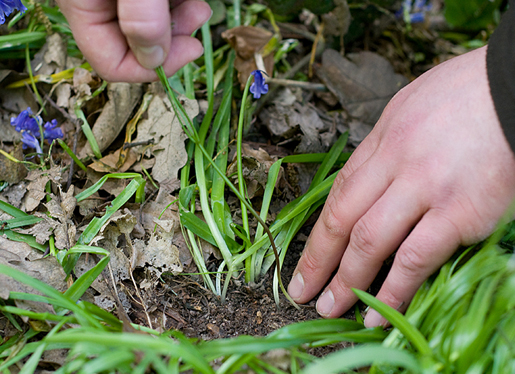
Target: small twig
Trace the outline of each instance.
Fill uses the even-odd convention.
[[[309,53],[300,60],[290,69],[285,73],[279,76],[279,79],[288,79],[292,77],[299,71],[302,69],[310,62],[311,56]],[[280,86],[275,86],[270,89],[268,94],[263,96],[258,102],[255,113],[256,116],[268,101],[275,97],[275,92]],[[321,54],[325,48],[325,44],[322,40],[317,46],[316,53],[317,56]]]
[[[325,22],[322,22],[319,28],[315,39],[313,43],[310,59],[308,73],[308,77],[312,79],[313,73],[313,66],[317,53],[317,47],[319,43],[323,43],[324,39],[323,35],[323,31],[325,27]]]
[[[82,125],[82,120],[78,118],[74,118],[66,111],[55,103],[53,99],[49,95],[45,94],[44,97],[46,102],[48,102],[51,106],[57,110],[68,120],[75,125],[75,131],[73,145],[72,150],[74,154],[76,154],[78,135],[80,133],[80,129]],[[75,161],[72,158],[70,165],[69,173],[67,183],[66,192],[69,189],[72,183],[72,179],[74,172]]]
[[[325,85],[321,83],[317,83],[298,81],[288,79],[272,78],[267,78],[266,82],[270,84],[288,87],[299,87],[303,89],[316,91],[327,92],[328,90]]]
[[[128,143],[124,143],[123,148],[124,149],[126,149],[138,146],[145,145],[149,145],[154,144],[154,139],[152,138],[145,141],[135,142]]]

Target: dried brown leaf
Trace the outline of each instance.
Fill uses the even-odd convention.
[[[222,35],[236,52],[237,56],[235,60],[235,67],[238,72],[238,78],[241,85],[244,86],[251,72],[258,69],[255,59],[255,54],[260,54],[262,50],[273,37],[273,33],[267,30],[261,28],[250,26],[241,26],[232,28],[223,32]],[[273,53],[263,57],[264,67],[267,73],[271,76],[273,72],[274,62]]]
[[[27,174],[27,169],[23,164],[14,162],[2,155],[0,155],[0,180],[12,184],[20,183],[19,182],[24,179]],[[23,153],[22,144],[18,143],[10,153],[10,155],[19,160],[23,160],[24,156]]]
[[[11,241],[7,239],[0,237],[0,263],[20,271],[49,285],[62,292],[68,288],[65,280],[66,276],[65,272],[55,258],[56,257],[50,256],[43,258],[41,253],[37,252],[25,243]],[[7,299],[10,292],[20,292],[33,293],[41,295],[41,293],[24,284],[20,283],[5,275],[0,274],[0,298]],[[42,303],[22,301],[16,301],[17,306],[39,313],[55,313],[50,305]]]
[[[96,121],[92,130],[101,152],[103,151],[113,142],[123,129],[136,105],[141,97],[142,91],[142,84],[116,83],[110,83],[107,88],[109,100],[104,107],[100,115]],[[89,143],[86,143],[84,147],[79,153],[79,158],[83,158],[92,153]]]
[[[339,100],[344,109],[354,118],[371,125],[376,123],[386,105],[396,92],[409,82],[407,78],[395,72],[388,60],[373,52],[364,52],[348,54],[346,58],[342,57],[337,51],[329,49],[324,52],[321,65],[317,70],[317,74],[331,91]]]
[[[154,146],[150,148],[141,146],[137,148],[137,151],[142,152],[147,149],[151,149],[152,153],[155,157],[155,164],[152,170],[152,177],[159,182],[176,179],[179,169],[183,167],[187,161],[187,155],[184,142],[186,138],[179,121],[176,117],[168,100],[155,95],[149,105],[147,112],[147,119],[140,122],[138,126],[138,137],[133,141],[138,142],[146,141],[153,137],[154,141]],[[198,113],[198,105],[196,101],[180,97],[187,114],[190,118],[194,118]]]
[[[123,166],[118,170],[117,165],[120,153],[120,149],[115,151],[115,152],[103,157],[102,159],[93,161],[88,167],[98,172],[105,173],[118,172],[123,173],[130,169],[133,164],[137,161],[138,155],[135,150],[130,150]]]

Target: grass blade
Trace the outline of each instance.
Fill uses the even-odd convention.
[[[301,373],[306,374],[337,373],[369,366],[375,363],[385,364],[403,368],[415,373],[421,373],[422,369],[416,358],[409,352],[391,348],[384,347],[377,344],[370,344],[354,348],[342,350],[331,354],[308,365]]]

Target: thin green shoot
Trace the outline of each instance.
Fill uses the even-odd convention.
[[[30,60],[30,55],[29,44],[27,43],[25,47],[25,55],[27,72],[28,72],[31,85],[34,94],[41,108],[45,111],[44,109],[43,100],[40,95],[35,83],[31,65]]]
[[[260,217],[259,215],[247,201],[239,192],[239,191],[227,177],[223,171],[213,162],[200,140],[200,138],[190,119],[187,115],[184,109],[175,96],[168,83],[162,65],[156,69],[156,72],[165,89],[179,120],[184,130],[191,140],[211,164],[221,178],[223,178],[226,184],[245,205],[248,210],[257,220],[260,225],[262,225],[269,238],[277,263],[276,269],[278,274],[279,284],[284,295],[292,305],[299,309],[298,306],[288,294],[284,286],[280,275],[279,258],[272,234],[265,223]],[[199,165],[203,164],[203,160],[200,162],[202,155],[195,158],[199,160]]]
[[[248,95],[253,76],[251,74],[247,80],[243,93],[238,124],[237,139],[237,166],[238,186],[241,196],[246,197],[246,184],[243,175],[242,150],[244,121],[245,117],[245,109]],[[243,225],[243,228],[249,238],[250,238],[250,229],[248,215],[245,203],[241,201],[241,213]],[[251,281],[253,272],[252,267],[252,258],[248,258],[245,265],[246,269],[245,276],[247,282]]]
[[[103,81],[101,86],[90,95],[84,97],[78,100],[75,104],[74,108],[74,112],[78,119],[82,120],[81,128],[83,132],[87,139],[93,153],[97,159],[101,159],[102,155],[100,149],[96,140],[89,124],[81,108],[84,103],[99,95],[107,86],[107,81]]]
[[[62,148],[63,148],[68,155],[72,158],[76,165],[82,169],[83,171],[87,172],[87,168],[86,167],[78,158],[68,146],[62,139],[58,138],[57,140]]]
[[[159,187],[149,173],[146,168],[142,167],[142,171],[157,191],[159,188]]]

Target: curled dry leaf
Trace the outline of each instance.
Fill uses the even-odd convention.
[[[130,150],[124,164],[118,170],[117,165],[121,149],[117,149],[115,152],[108,155],[99,160],[94,160],[88,167],[98,172],[105,173],[118,172],[123,173],[130,169],[133,164],[137,161],[138,155],[133,149]]]
[[[32,211],[38,207],[41,201],[46,195],[45,187],[47,182],[51,181],[59,185],[63,179],[61,172],[58,166],[54,166],[48,170],[32,170],[25,179],[31,181],[27,187],[28,192],[25,198],[26,209],[28,212]]]
[[[156,277],[160,277],[162,273],[177,273],[182,272],[182,267],[177,246],[173,244],[174,228],[174,221],[170,220],[162,220],[154,219],[157,226],[157,230],[152,232],[150,239],[146,244],[142,241],[137,241],[134,246],[137,254],[134,263],[134,267],[142,267],[150,270]]]
[[[66,193],[63,193],[59,185],[59,196],[51,195],[52,199],[48,203],[44,204],[47,208],[51,216],[58,219],[60,221],[54,230],[55,238],[56,239],[55,244],[58,249],[71,248],[75,243],[76,227],[71,218],[75,209],[77,202],[74,196],[74,187],[73,184]]]
[[[39,244],[43,244],[47,243],[54,230],[59,226],[59,222],[49,217],[45,214],[39,212],[35,212],[32,216],[38,217],[44,219],[31,227],[27,229],[16,229],[16,231],[20,233],[34,236],[36,240]]]
[[[243,142],[242,147],[242,156],[243,175],[247,185],[247,196],[252,199],[254,197],[263,194],[268,178],[268,171],[277,158],[272,158],[263,148],[254,149],[249,145]],[[235,156],[233,162],[228,169],[227,174],[230,175],[236,175],[237,171],[236,156]],[[278,179],[279,181],[281,178],[281,174]]]
[[[67,55],[67,50],[66,43],[62,38],[59,33],[53,33],[47,37],[46,43],[40,51],[35,54],[34,58],[31,62],[32,70],[34,75],[50,75],[64,70],[66,65]]]
[[[153,147],[141,146],[136,148],[136,151],[143,153],[149,148],[155,157],[155,163],[152,170],[152,177],[159,182],[176,179],[179,169],[183,167],[187,161],[187,155],[184,142],[186,138],[179,121],[176,117],[170,103],[167,98],[164,99],[157,95],[155,95],[149,105],[147,113],[147,119],[141,121],[138,126],[138,135],[134,142],[145,142],[152,138],[154,143]],[[181,97],[181,100],[188,116],[192,118],[196,117],[198,113],[198,105],[195,100],[191,100]]]
[[[116,83],[109,83],[107,89],[107,93],[109,100],[104,107],[100,115],[93,126],[92,130],[101,152],[103,151],[113,142],[123,129],[140,98],[142,93],[142,84]],[[79,158],[83,158],[92,153],[89,143],[86,143],[84,147],[79,153]]]
[[[237,56],[235,60],[235,67],[238,72],[238,78],[241,85],[244,87],[251,72],[257,69],[263,69],[263,67],[257,66],[255,56],[262,53],[263,49],[275,34],[267,30],[261,28],[250,26],[240,26],[229,29],[223,32],[222,35],[236,52]],[[272,76],[274,64],[273,54],[269,54],[263,57],[264,68],[269,76]]]

